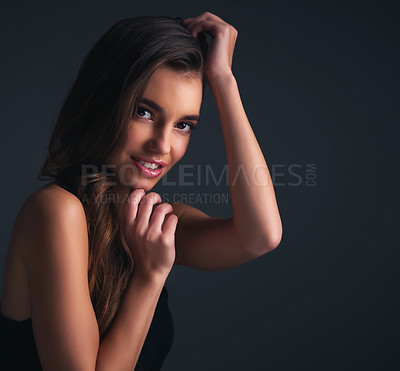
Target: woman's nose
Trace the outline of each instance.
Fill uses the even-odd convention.
[[[150,151],[155,152],[162,155],[165,155],[169,153],[171,148],[171,130],[166,124],[165,126],[154,128],[152,136],[147,143],[147,147]]]

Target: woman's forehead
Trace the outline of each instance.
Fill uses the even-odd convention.
[[[181,106],[182,109],[189,110],[188,114],[194,114],[195,112],[199,113],[202,97],[203,84],[201,77],[196,77],[168,68],[158,68],[152,75],[142,95],[142,99],[154,102],[159,106],[160,110],[168,109],[177,105]]]

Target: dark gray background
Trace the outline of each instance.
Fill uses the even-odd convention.
[[[0,18],[1,42],[1,159],[3,179],[1,186],[1,262],[2,266],[14,218],[26,197],[35,190],[34,181],[43,158],[49,132],[61,103],[85,55],[97,39],[118,19],[138,15],[196,16],[208,10],[234,25],[239,31],[233,66],[245,108],[274,177],[276,193],[284,229],[282,242],[276,250],[256,260],[226,271],[209,273],[175,266],[167,282],[176,330],[173,347],[165,363],[165,370],[391,370],[399,367],[399,281],[397,273],[399,259],[398,220],[399,149],[398,78],[399,52],[395,37],[398,31],[399,3],[384,1],[201,1],[190,5],[187,1],[27,1],[3,2]],[[208,89],[203,103],[201,128],[193,134],[191,146],[182,163],[202,167],[211,163],[215,172],[225,164],[224,150],[217,112]],[[227,193],[226,185],[208,187],[201,181],[178,189],[156,187],[159,192],[202,193]],[[194,205],[214,216],[229,216],[230,205],[204,203]],[[316,164],[316,186],[306,184],[307,164]]]

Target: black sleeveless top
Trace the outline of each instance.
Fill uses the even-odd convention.
[[[31,319],[20,321],[11,320],[0,313],[0,369],[3,371],[42,371],[35,343],[33,332]],[[160,370],[167,355],[171,347],[174,333],[172,317],[168,305],[168,293],[164,285],[161,292],[150,327],[135,368],[135,371],[156,371]]]

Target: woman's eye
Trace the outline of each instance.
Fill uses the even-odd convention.
[[[146,109],[142,107],[139,107],[137,110],[137,115],[142,118],[152,118],[150,111],[149,111]]]
[[[189,123],[185,122],[181,122],[177,124],[177,127],[181,130],[189,133],[195,129],[195,126]]]

